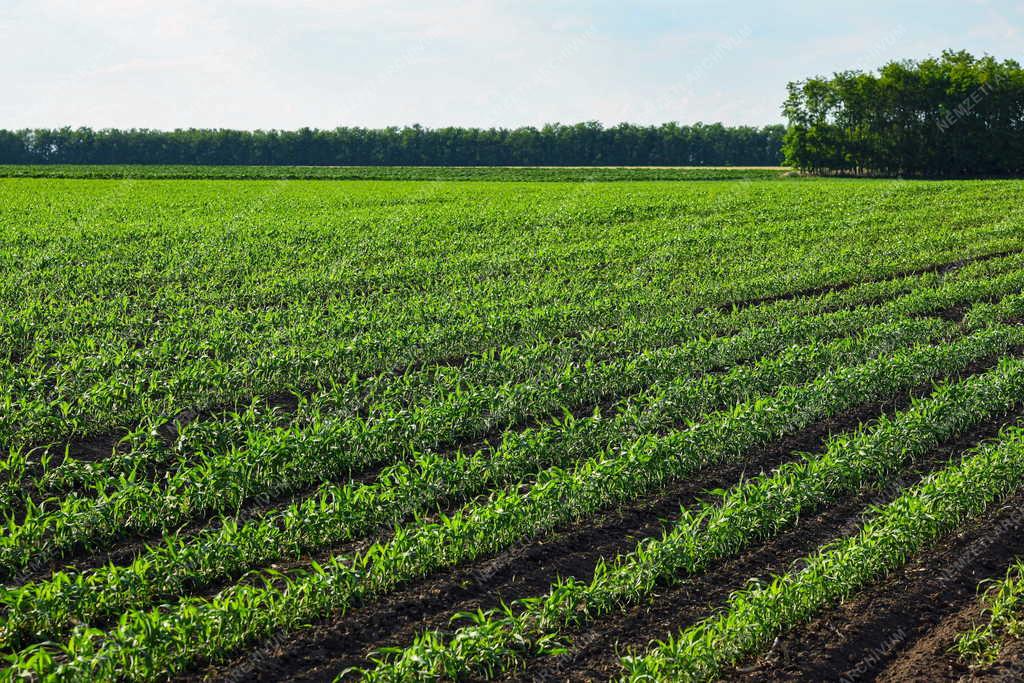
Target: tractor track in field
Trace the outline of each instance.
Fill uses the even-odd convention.
[[[1023,516],[1024,491],[1020,491],[887,577],[857,592],[840,606],[827,609],[809,623],[797,627],[779,639],[768,655],[759,656],[747,666],[726,674],[734,680],[774,682],[800,680],[884,681],[893,682],[959,680],[969,671],[944,650],[952,645],[957,629],[968,627],[972,613],[976,615],[979,581],[1003,576],[1012,559],[1024,552]]]
[[[883,415],[908,407],[912,396],[929,394],[932,384],[881,401],[865,405],[823,421],[754,452],[743,462],[711,467],[632,504],[587,519],[567,528],[512,548],[500,554],[433,575],[376,599],[371,605],[360,606],[339,617],[322,620],[311,627],[259,644],[227,665],[193,672],[191,681],[207,675],[215,679],[241,676],[247,679],[312,681],[327,680],[348,667],[366,665],[368,655],[381,647],[405,645],[424,628],[446,629],[452,612],[493,607],[501,602],[544,593],[557,576],[590,577],[598,560],[631,551],[640,540],[662,534],[667,521],[677,516],[680,507],[701,500],[708,490],[731,486],[741,479],[767,470],[795,457],[795,453],[820,450],[830,435],[843,432]],[[258,653],[258,667],[254,667],[253,652]],[[332,552],[326,552],[313,560],[328,557]]]

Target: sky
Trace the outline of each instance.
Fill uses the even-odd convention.
[[[157,128],[218,127],[238,129],[401,125],[506,127],[594,121],[605,123],[716,122],[756,125],[780,122],[786,82],[847,69],[873,69],[892,59],[923,58],[950,48],[1024,61],[1024,0],[791,0],[783,3],[760,0],[518,0],[379,0],[0,0],[0,128],[79,126]]]

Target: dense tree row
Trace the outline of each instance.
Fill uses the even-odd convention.
[[[717,124],[641,126],[622,124],[607,128],[592,122],[572,125],[553,124],[538,128],[503,129],[396,127],[377,129],[354,128],[253,131],[190,129],[165,132],[153,130],[44,129],[0,131],[0,163],[186,164],[345,165],[776,165],[780,162],[784,126],[750,127],[727,127]]]
[[[991,57],[976,58],[968,53],[947,51],[941,57],[917,61],[889,62],[876,73],[849,71],[789,84],[789,95],[783,109],[790,123],[783,146],[787,162],[806,171],[818,173],[935,176],[1021,175],[1024,171],[1024,71],[1016,60],[998,61]]]

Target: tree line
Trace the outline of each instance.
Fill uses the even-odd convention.
[[[1018,176],[1024,173],[1024,72],[1015,60],[998,61],[989,55],[979,59],[964,51],[947,51],[937,58],[889,62],[875,73],[852,71],[790,83],[783,111],[789,122],[784,144],[785,163],[811,173],[923,177]]]
[[[172,131],[74,128],[48,129],[0,130],[0,164],[187,164],[210,165],[427,165],[450,166],[543,165],[560,166],[627,165],[746,166],[779,165],[785,128],[781,125],[728,127],[716,124],[637,126],[625,123],[607,128],[593,121],[572,125],[552,124],[537,128],[426,128],[419,125],[378,129],[343,127],[330,130],[304,128],[294,131],[272,130],[181,129]]]

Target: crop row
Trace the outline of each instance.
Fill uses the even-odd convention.
[[[8,594],[4,601],[10,608],[4,641],[14,640],[18,634],[43,633],[54,638],[54,620],[90,621],[160,597],[168,598],[290,555],[298,556],[398,522],[410,514],[426,512],[439,503],[449,504],[532,475],[544,467],[563,466],[602,448],[622,448],[638,435],[693,419],[703,413],[771,391],[784,384],[803,382],[826,370],[854,360],[890,351],[904,344],[933,338],[947,326],[909,319],[871,329],[862,336],[821,345],[794,348],[749,367],[695,379],[682,378],[662,388],[655,387],[642,398],[630,399],[612,419],[594,416],[510,435],[499,446],[467,455],[426,455],[381,472],[376,483],[367,485],[329,486],[303,502],[239,525],[225,519],[218,528],[191,536],[166,538],[163,546],[147,551],[127,567],[108,567],[84,574],[61,573],[40,584],[27,586]],[[1019,315],[1024,309],[1022,297],[1010,297],[998,305],[985,305],[986,322]]]
[[[590,583],[569,578],[556,583],[547,595],[473,617],[473,623],[447,637],[437,632],[422,633],[410,647],[371,673],[370,680],[406,680],[439,676],[456,680],[474,673],[494,676],[499,670],[513,667],[524,658],[563,643],[565,629],[577,628],[607,613],[643,603],[657,587],[677,582],[706,568],[712,562],[735,554],[780,532],[804,514],[854,492],[867,483],[882,482],[939,444],[1020,404],[1024,393],[1024,359],[1003,363],[993,371],[940,387],[931,396],[892,418],[883,417],[876,425],[833,438],[824,452],[784,464],[773,472],[739,484],[692,511],[684,509],[672,527],[661,539],[642,542],[632,553],[597,567]]]
[[[270,494],[277,497],[349,472],[398,460],[435,445],[443,434],[482,432],[506,410],[506,423],[534,412],[538,401],[551,412],[566,404],[632,392],[648,384],[780,350],[788,344],[827,334],[842,334],[880,320],[935,310],[979,298],[1018,290],[1024,283],[1024,270],[987,280],[952,281],[938,288],[920,290],[880,306],[798,319],[778,327],[756,329],[734,337],[695,342],[613,362],[584,367],[579,377],[558,373],[550,382],[508,386],[495,397],[487,391],[455,393],[447,402],[430,402],[420,411],[391,413],[381,420],[324,420],[306,428],[278,429],[267,433],[249,432],[247,449],[231,448],[169,473],[163,482],[149,482],[131,477],[94,477],[86,486],[97,494],[73,493],[58,500],[56,509],[28,504],[23,519],[9,519],[7,534],[0,541],[0,566],[15,572],[34,558],[58,555],[71,548],[99,543],[131,531],[137,533],[173,529],[197,515],[233,511],[246,500]]]
[[[1020,405],[1019,360],[1002,359],[1024,349],[1024,245],[1019,228],[1024,212],[1014,183],[778,183],[548,184],[0,179],[0,579],[0,649],[12,665],[0,679],[166,679],[239,654],[259,641],[359,607],[374,621],[382,595],[562,530],[585,534],[593,519],[655,495],[659,510],[670,491],[743,466],[764,447],[776,471],[741,483],[676,520],[704,542],[663,551],[651,540],[626,558],[601,560],[599,578],[579,615],[531,630],[539,599],[483,615],[450,638],[434,633],[376,671],[381,677],[419,651],[421,672],[460,647],[451,670],[499,671],[565,642],[580,628],[602,629],[599,617],[792,525],[797,513],[843,501],[861,483],[887,478],[933,444]],[[929,382],[966,375],[893,417],[829,441],[821,460],[781,449],[782,435],[811,439],[839,418],[884,411],[894,397],[923,394]],[[676,566],[671,576],[641,571]]]
[[[405,254],[398,262],[360,263],[362,282],[347,282],[334,270],[322,299],[316,296],[325,284],[285,278],[270,267],[266,283],[231,282],[195,295],[190,284],[175,277],[182,244],[170,243],[168,254],[152,263],[129,262],[122,253],[93,276],[86,298],[58,295],[86,270],[80,262],[46,279],[43,267],[28,268],[26,273],[42,279],[24,287],[25,295],[4,307],[0,335],[8,339],[18,361],[6,368],[3,386],[11,388],[0,435],[7,444],[25,430],[40,437],[48,419],[53,430],[68,422],[81,431],[94,421],[96,427],[131,408],[138,417],[153,414],[167,393],[199,402],[217,386],[230,387],[234,395],[283,382],[287,377],[308,382],[333,369],[375,373],[430,358],[449,358],[514,340],[582,330],[641,315],[660,318],[662,313],[722,301],[721,297],[704,298],[701,291],[654,292],[622,281],[642,254],[621,248],[609,267],[595,267],[595,254],[577,247],[559,255],[559,268],[549,275],[542,270],[556,254],[543,253],[531,260],[519,253],[496,254],[492,244],[482,265],[477,251],[458,249],[439,274],[434,255]],[[309,244],[294,245],[305,271],[313,267]],[[439,217],[419,209],[408,218],[417,222]],[[24,403],[27,396],[48,396],[48,403]],[[266,256],[261,254],[252,265],[267,269]],[[38,286],[40,302],[25,297]],[[611,248],[616,240],[606,234],[603,247]],[[445,286],[424,286],[440,276]],[[119,272],[134,267],[144,272],[130,274]],[[747,277],[737,274],[736,285],[742,286]],[[561,269],[571,269],[571,278],[562,277]],[[219,403],[229,402],[222,389]]]
[[[1016,427],[1005,430],[999,442],[980,446],[957,463],[930,476],[887,505],[877,508],[855,536],[839,539],[798,563],[800,567],[765,584],[735,592],[721,613],[687,628],[641,657],[624,659],[628,680],[705,680],[716,677],[727,667],[764,648],[783,631],[809,619],[820,610],[843,599],[870,582],[886,576],[913,557],[1024,486],[1024,430]]]
[[[670,317],[632,323],[610,330],[597,330],[555,343],[542,342],[529,346],[507,346],[465,359],[458,367],[429,367],[395,376],[374,374],[364,379],[351,378],[302,398],[291,424],[282,424],[282,415],[257,403],[235,413],[219,414],[219,420],[198,420],[176,430],[173,448],[158,438],[159,424],[144,424],[136,430],[137,440],[131,447],[98,462],[62,458],[52,467],[45,461],[32,468],[29,451],[10,455],[4,463],[8,479],[18,484],[9,486],[7,497],[36,488],[36,495],[62,492],[74,487],[92,489],[101,475],[132,478],[137,469],[156,466],[175,469],[187,463],[189,454],[227,449],[233,442],[250,434],[272,432],[285,425],[294,432],[315,424],[355,415],[395,423],[409,406],[419,404],[436,409],[439,402],[467,401],[474,394],[486,396],[532,381],[559,382],[558,391],[547,398],[569,406],[585,399],[573,395],[575,376],[588,371],[592,364],[672,346],[688,339],[731,334],[785,320],[835,310],[900,295],[937,282],[935,276],[927,275],[862,285],[843,291],[724,313],[710,311],[680,321]],[[438,430],[441,434],[423,434],[423,421],[406,431],[417,431],[418,444],[438,446],[445,434],[453,438],[469,438],[486,430],[477,419],[474,426]],[[1016,257],[966,269],[962,276],[993,276],[1023,260]],[[510,409],[492,403],[485,412],[493,415],[492,424],[502,424],[499,418]],[[538,412],[527,409],[513,414],[510,419],[522,419]],[[608,387],[613,394],[627,393],[630,387]],[[31,471],[32,480],[23,477]]]
[[[702,313],[695,319],[685,318],[678,323],[678,316],[661,314],[679,311],[686,299],[677,301],[670,297],[658,297],[658,305],[649,302],[626,318],[616,317],[604,307],[591,302],[575,305],[570,312],[562,307],[546,313],[548,318],[553,313],[567,329],[576,330],[567,342],[578,348],[575,357],[582,359],[589,357],[601,358],[642,348],[646,349],[693,336],[728,333],[778,317],[819,312],[858,302],[862,303],[909,291],[915,286],[937,281],[934,275],[926,275],[855,286],[852,291],[833,293],[805,300],[776,302],[772,305],[723,315],[713,310]],[[88,370],[76,364],[106,353],[102,348],[72,348],[67,353],[73,359],[61,363],[63,375],[75,383],[66,385],[67,393],[76,390],[83,400],[94,395],[107,396],[104,390],[82,384],[91,375],[100,375],[106,384],[120,386],[123,393],[129,387],[144,398],[149,390],[135,384],[130,366],[127,370],[122,360],[112,359],[109,364]],[[316,354],[316,368],[304,368],[307,363],[303,358],[292,358],[295,367],[304,369],[306,375],[325,377],[329,383],[338,378],[347,379],[352,370],[365,367],[372,379],[374,371],[365,363],[380,361],[373,357],[361,359],[346,353],[344,358],[335,358],[340,349],[311,349],[302,339],[308,335],[297,333],[285,341],[291,348],[265,350],[269,362],[279,367],[281,358],[294,356],[299,351]],[[228,384],[234,370],[223,362],[220,351],[215,360],[221,369],[209,367],[210,358],[201,357],[201,367],[192,372],[180,366],[180,345],[173,343],[174,333],[165,326],[160,330],[162,346],[177,355],[175,373],[171,376],[149,369],[146,385],[165,386],[174,394],[187,396],[196,392],[179,385],[178,379],[202,375],[206,380]],[[504,325],[492,322],[487,328],[499,341],[500,355],[512,357],[520,353],[529,354],[530,346],[516,346],[513,342],[518,337],[541,336],[554,333],[551,319],[530,320],[530,311],[513,306],[508,321],[515,329],[505,330]],[[458,350],[455,340],[464,345],[477,332],[449,324],[445,332],[452,340],[435,340],[430,343],[408,339],[410,345],[429,357],[433,347],[435,359],[470,352],[466,360],[472,360],[472,349]],[[17,405],[13,400],[16,396],[32,395],[42,377],[19,379],[9,375],[3,385],[8,387],[8,410],[5,419],[18,420],[18,413],[28,409],[37,409],[47,414],[53,409],[39,402],[35,408]],[[964,275],[1001,272],[1021,259],[1012,258],[974,264],[966,269]],[[140,416],[156,422],[147,429],[145,424],[138,431],[145,435],[163,421],[174,418],[158,406],[136,406]],[[251,386],[252,379],[267,376],[267,372],[251,364],[263,362],[252,356],[253,348],[246,350],[247,376],[234,383],[240,386]],[[219,313],[209,324],[219,328],[201,336],[220,339],[233,325]],[[76,407],[64,401],[59,412],[50,417],[63,423],[75,420]],[[200,332],[190,323],[181,328],[182,344]],[[591,331],[589,327],[599,320],[605,325],[616,323],[625,329],[614,329],[609,333],[599,326]],[[395,332],[382,328],[368,338],[389,339]],[[342,330],[336,330],[330,338],[347,336]],[[397,312],[387,320],[389,325],[396,325]],[[276,321],[281,325],[302,325],[293,321]],[[493,350],[482,353],[484,359],[496,355]],[[390,370],[392,366],[386,364],[375,371]],[[141,321],[151,331],[150,318]],[[344,372],[331,370],[337,367],[349,368]],[[106,414],[111,414],[112,406],[106,405]],[[152,364],[147,359],[144,369]],[[13,434],[6,441],[11,442]]]
[[[125,477],[93,478],[86,486],[98,494],[74,493],[55,500],[56,509],[28,505],[24,519],[8,524],[8,533],[0,542],[0,566],[17,568],[44,551],[39,542],[45,538],[47,547],[54,553],[84,542],[95,543],[124,534],[126,530],[140,532],[173,528],[203,512],[232,512],[244,501],[273,491],[277,496],[367,467],[393,462],[432,446],[452,432],[468,435],[483,433],[492,422],[508,423],[544,402],[549,412],[579,401],[634,391],[647,385],[784,348],[791,340],[805,338],[810,324],[800,320],[773,335],[762,330],[723,340],[716,339],[644,354],[618,362],[586,366],[578,373],[559,372],[548,380],[507,386],[496,394],[489,389],[456,391],[444,401],[427,402],[421,410],[397,411],[378,419],[325,419],[308,426],[247,434],[245,449],[230,448],[170,472],[164,481],[148,481]]]
[[[326,487],[307,500],[239,524],[226,519],[218,527],[191,535],[164,538],[164,543],[141,554],[128,567],[106,566],[87,573],[60,572],[37,584],[29,584],[7,592],[0,603],[6,607],[0,640],[5,646],[18,646],[22,637],[56,639],[69,624],[107,618],[158,599],[167,599],[290,556],[298,557],[399,523],[411,515],[428,513],[440,505],[452,505],[495,488],[523,481],[550,467],[565,467],[597,451],[628,448],[639,436],[669,425],[695,420],[706,413],[776,391],[781,386],[808,381],[828,370],[938,337],[949,328],[934,321],[905,320],[870,329],[862,335],[829,343],[795,347],[751,366],[740,366],[727,373],[680,379],[648,392],[643,400],[632,400],[611,419],[593,415],[511,435],[496,447],[467,454],[444,455],[426,454],[382,471],[374,483]]]
[[[291,578],[270,574],[265,585],[237,584],[209,599],[187,598],[167,607],[125,612],[109,632],[79,625],[61,647],[62,655],[54,659],[45,645],[24,650],[21,661],[68,676],[102,675],[147,678],[183,669],[198,658],[221,657],[258,638],[342,609],[432,571],[490,554],[559,526],[586,518],[600,510],[615,507],[714,463],[738,459],[750,449],[849,408],[908,389],[938,375],[958,372],[974,361],[1002,354],[1024,341],[1024,328],[995,326],[948,344],[916,347],[896,355],[833,371],[806,385],[784,388],[772,396],[751,401],[714,415],[684,431],[642,438],[628,449],[606,452],[565,469],[552,468],[539,475],[526,493],[515,487],[494,493],[485,503],[475,504],[435,522],[425,521],[397,528],[392,538],[350,558],[335,557]]]
[[[617,357],[674,344],[690,338],[734,333],[779,319],[815,314],[905,294],[917,287],[937,284],[940,279],[932,273],[856,285],[850,289],[727,312],[711,309],[692,317],[679,318],[646,310],[646,315],[618,325],[612,329],[583,327],[568,338],[517,345],[506,339],[501,346],[461,358],[457,367],[429,365],[394,377],[391,373],[356,379],[349,373],[329,380],[327,391],[314,392],[299,404],[297,419],[307,423],[319,419],[324,411],[346,415],[355,411],[388,413],[395,400],[406,402],[441,398],[463,385],[516,383],[530,379],[541,367],[575,365]],[[173,450],[155,436],[163,423],[177,419],[158,410],[146,413],[147,417],[126,437],[133,445],[128,456],[107,458],[102,464],[68,462],[66,479],[82,478],[81,470],[92,472],[114,464],[122,472],[129,472],[137,461],[168,461],[184,448],[202,449],[202,442],[191,446],[181,443],[186,434],[180,434]],[[1016,266],[1023,260],[1018,256],[969,265],[953,279],[999,274]],[[28,467],[31,457],[43,458],[42,469],[46,470],[48,451],[37,454],[14,451],[2,465],[11,479]],[[281,416],[269,415],[258,402],[242,411],[247,421],[254,422],[253,413],[259,410],[268,429],[281,425]],[[109,368],[108,381],[121,384],[129,380],[112,377],[123,369],[119,366]],[[214,431],[216,436],[239,431],[231,422]],[[528,336],[531,329],[526,320],[519,319],[520,334]],[[678,305],[670,299],[659,304],[668,312]],[[72,419],[73,408],[60,409],[63,420]],[[17,393],[18,382],[7,381],[11,397]],[[72,365],[64,367],[65,372],[77,376],[81,369]],[[317,356],[327,368],[334,367],[322,354]],[[11,419],[18,413],[13,407],[7,414]],[[150,383],[160,383],[167,379],[151,378]],[[241,431],[258,427],[259,421]]]
[[[101,507],[120,511],[112,518],[101,510],[79,521],[97,540],[111,534],[121,534],[130,515],[135,531],[174,528],[197,513],[235,510],[244,500],[272,491],[280,495],[341,474],[398,459],[458,436],[469,437],[486,432],[493,424],[506,424],[538,412],[538,402],[550,412],[564,406],[632,392],[653,382],[754,358],[835,330],[841,334],[860,325],[911,311],[929,311],[955,301],[971,300],[981,293],[995,294],[1020,288],[1024,282],[1024,270],[990,280],[953,282],[934,290],[921,290],[873,309],[857,309],[795,320],[772,328],[756,328],[732,337],[693,342],[611,362],[584,366],[577,371],[554,369],[547,381],[504,385],[496,395],[486,384],[477,391],[457,390],[444,400],[425,401],[421,410],[392,409],[364,419],[324,419],[305,425],[263,432],[247,430],[245,448],[230,447],[196,463],[185,463],[163,482],[138,481],[133,474],[102,477],[102,468],[77,468],[88,475],[77,483],[99,495],[74,494],[63,497],[54,512],[27,503],[24,520],[8,523],[9,534],[0,544],[1,564],[17,568],[42,551],[37,542],[48,533],[53,553],[83,540],[73,526],[61,527],[60,521],[87,516],[89,508]],[[32,488],[29,482],[11,483],[9,498]],[[21,559],[7,559],[19,544]],[[96,521],[101,515],[107,517],[107,524]]]

